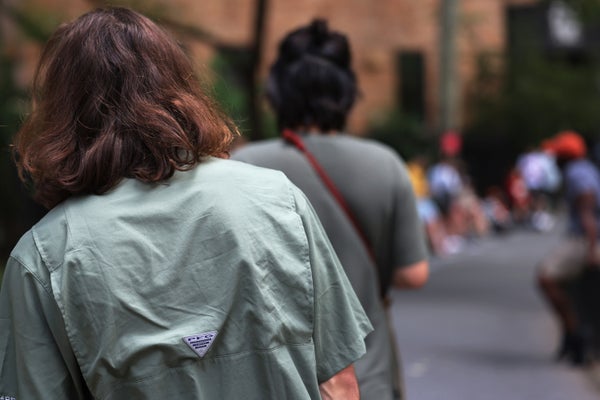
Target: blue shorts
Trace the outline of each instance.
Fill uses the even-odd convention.
[[[418,213],[420,218],[423,222],[428,223],[438,218],[439,218],[440,213],[438,208],[434,201],[429,198],[421,198],[417,200],[417,207]]]

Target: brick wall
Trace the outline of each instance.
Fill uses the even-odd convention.
[[[266,22],[266,40],[261,75],[265,74],[274,57],[278,41],[288,30],[307,23],[314,17],[327,18],[331,28],[347,33],[350,39],[354,54],[354,65],[357,71],[363,97],[354,110],[350,123],[350,130],[357,133],[364,132],[371,119],[393,106],[397,100],[398,80],[395,55],[401,51],[419,51],[424,55],[425,81],[426,118],[431,128],[435,128],[438,114],[440,23],[439,9],[441,0],[270,0]],[[502,54],[505,42],[504,8],[509,4],[532,3],[536,0],[460,0],[457,33],[457,78],[459,85],[461,121],[468,112],[465,108],[463,96],[475,72],[477,54],[482,52]],[[200,27],[224,41],[239,44],[249,43],[251,39],[255,2],[250,0],[166,0],[138,2],[140,11],[157,10],[182,23]],[[65,19],[69,19],[93,7],[92,2],[83,0],[25,0],[24,3],[41,3]],[[203,44],[194,42],[189,44],[199,65],[206,65],[212,55],[212,48]],[[24,67],[25,79],[32,69]]]

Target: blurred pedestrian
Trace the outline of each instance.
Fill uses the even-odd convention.
[[[509,206],[512,216],[513,221],[518,225],[525,225],[530,221],[531,197],[527,186],[519,169],[514,164],[508,172],[506,178],[505,183]]]
[[[486,194],[482,200],[482,207],[486,216],[489,221],[491,226],[495,232],[502,233],[507,231],[512,228],[513,224],[511,213],[507,205],[506,197],[504,191],[499,186],[493,185],[486,189]]]
[[[384,304],[389,287],[412,288],[423,286],[428,276],[427,248],[416,207],[416,201],[404,163],[392,149],[372,140],[358,138],[343,133],[346,121],[357,95],[357,83],[351,64],[351,52],[345,34],[329,30],[325,20],[316,20],[289,33],[281,42],[276,60],[270,70],[267,85],[267,96],[275,111],[282,137],[248,145],[232,154],[232,158],[282,171],[304,191],[314,206],[362,304],[375,328],[367,338],[367,354],[355,364],[362,400],[386,400],[401,395],[399,385],[393,383],[400,374],[393,371],[398,362]]]
[[[431,195],[441,211],[445,226],[447,248],[453,253],[460,252],[465,245],[467,238],[483,236],[489,232],[490,225],[482,206],[482,201],[475,192],[465,166],[464,162],[460,156],[462,149],[462,138],[457,132],[450,130],[441,135],[439,145],[440,157],[429,169],[427,173]]]
[[[191,63],[173,39],[147,18],[123,7],[94,10],[58,28],[44,48],[34,82],[34,108],[14,141],[20,175],[31,179],[37,199],[52,210],[22,237],[9,258],[0,293],[0,398],[5,399],[308,399],[359,399],[353,363],[365,353],[364,337],[372,329],[308,200],[283,174],[223,159],[237,131],[214,107],[197,82]]]
[[[436,163],[430,166],[427,172],[431,196],[435,200],[443,214],[448,219],[453,212],[460,212],[456,208],[457,201],[464,188],[462,173],[462,166],[459,165],[460,161],[458,157],[462,147],[462,140],[459,134],[453,131],[448,131],[441,135],[439,144],[440,156]]]
[[[433,254],[439,256],[444,256],[449,252],[446,246],[448,245],[444,223],[442,216],[437,205],[432,199],[430,195],[428,180],[426,175],[427,165],[425,157],[421,155],[417,155],[407,162],[407,168],[410,180],[417,199],[417,207],[418,213],[424,227],[430,249]]]
[[[600,212],[600,174],[597,168],[587,157],[587,149],[583,138],[575,131],[562,131],[546,143],[547,148],[556,155],[557,161],[562,170],[565,196],[568,209],[569,224],[567,233],[561,244],[552,249],[540,263],[538,271],[538,281],[541,292],[557,315],[562,333],[562,341],[558,353],[559,358],[565,358],[577,366],[586,363],[588,355],[583,316],[579,311],[580,307],[567,289],[589,271],[597,272],[600,265],[600,247],[598,243],[598,235]]]
[[[551,200],[554,193],[558,190],[560,183],[560,172],[554,158],[547,152],[540,148],[533,148],[520,155],[516,162],[516,168],[519,170],[528,191],[530,199],[528,212],[531,226],[538,231],[549,231],[554,225],[554,218],[551,213]]]

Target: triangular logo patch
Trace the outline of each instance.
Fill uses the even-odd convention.
[[[204,333],[183,337],[183,341],[200,357],[203,358],[210,348],[215,339],[217,335],[217,331],[210,331]]]

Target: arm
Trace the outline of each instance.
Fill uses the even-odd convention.
[[[426,259],[407,266],[396,268],[394,272],[393,281],[394,287],[400,289],[416,289],[425,285],[429,277],[429,263]]]
[[[33,399],[51,398],[56,399],[83,399],[90,398],[74,355],[71,350],[60,312],[50,295],[49,276],[42,276],[30,272],[22,262],[12,257],[8,260],[0,291],[0,398]],[[30,244],[30,253],[37,254],[31,242],[23,239],[18,246],[22,249]]]
[[[597,254],[596,248],[598,236],[598,225],[595,213],[596,203],[596,199],[594,194],[590,192],[582,193],[577,199],[576,204],[577,211],[583,230],[587,245],[586,262],[587,260],[588,265],[600,266],[600,260]]]
[[[360,398],[357,380],[355,375],[354,366],[350,365],[326,381],[319,385],[319,390],[323,400],[357,400]]]

